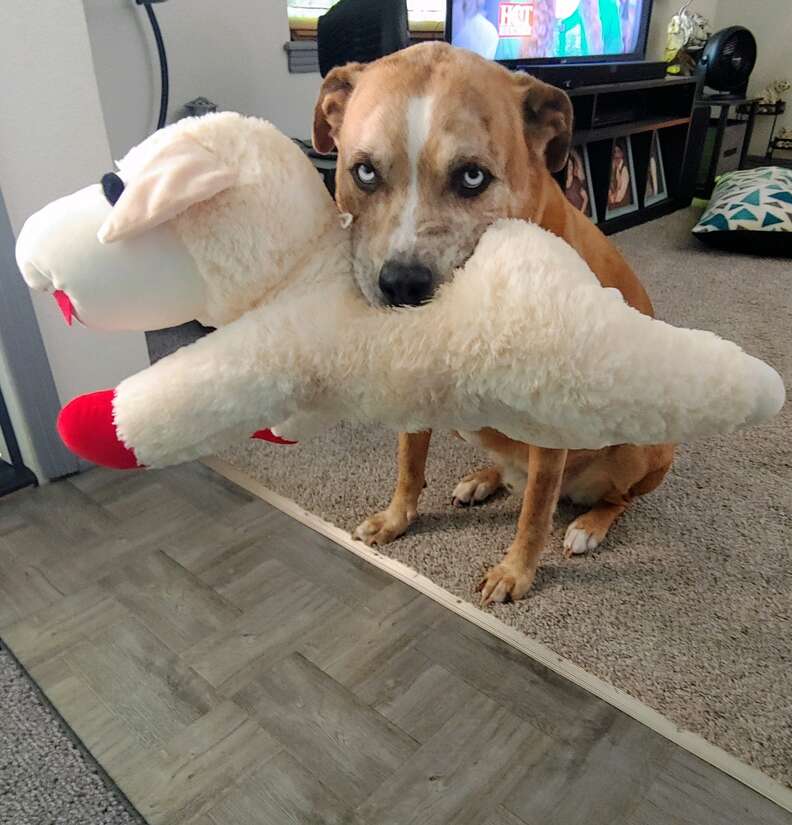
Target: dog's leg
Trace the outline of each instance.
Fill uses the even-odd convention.
[[[533,582],[541,553],[545,546],[551,530],[553,516],[558,502],[567,454],[567,450],[554,450],[528,446],[527,479],[516,537],[502,561],[488,572],[480,586],[482,604],[517,600],[527,593]]]
[[[629,506],[629,500],[625,498],[620,502],[614,503],[602,502],[574,520],[567,529],[564,540],[563,551],[565,557],[582,554],[594,549],[603,541],[610,528]]]
[[[395,492],[387,509],[372,516],[357,527],[352,536],[370,545],[384,545],[403,535],[416,516],[418,500],[425,485],[425,468],[431,435],[431,431],[419,433],[399,433],[398,476]]]
[[[482,503],[494,495],[503,485],[503,477],[501,468],[497,466],[492,466],[477,471],[466,476],[458,483],[452,494],[452,501],[455,506],[460,507]]]
[[[597,503],[592,509],[577,517],[566,530],[563,545],[564,556],[578,555],[593,550],[600,545],[613,525],[637,497],[650,493],[660,485],[671,467],[674,455],[674,444],[644,446],[622,445],[602,451],[589,464],[589,479],[593,478],[603,485],[594,499]],[[563,493],[575,499],[575,477],[564,480]],[[590,486],[586,491],[590,501],[592,490]],[[585,472],[581,477],[585,486]]]

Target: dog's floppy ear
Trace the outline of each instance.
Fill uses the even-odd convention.
[[[566,162],[571,143],[573,123],[573,108],[568,95],[563,91],[522,72],[516,72],[514,76],[522,109],[526,139],[543,153],[550,172],[556,172],[562,169]]]
[[[358,79],[365,66],[360,63],[350,63],[344,66],[332,69],[324,79],[315,108],[313,131],[313,145],[316,151],[325,154],[332,152],[342,123],[346,106]]]
[[[151,228],[166,222],[194,204],[208,199],[232,185],[237,177],[236,173],[196,140],[188,135],[182,135],[163,143],[134,171],[98,233],[99,242],[106,243],[133,237]]]

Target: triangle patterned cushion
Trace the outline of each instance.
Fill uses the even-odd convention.
[[[720,247],[759,254],[792,256],[792,170],[779,167],[766,167],[727,173],[719,179],[707,208],[692,231],[701,240]]]

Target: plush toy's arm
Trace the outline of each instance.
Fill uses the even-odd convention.
[[[317,396],[317,371],[322,361],[332,357],[334,336],[345,327],[345,314],[354,310],[360,303],[347,284],[310,295],[257,308],[236,321],[189,346],[180,349],[149,368],[123,381],[116,389],[113,409],[117,435],[134,453],[139,464],[152,467],[165,466],[197,458],[253,433],[264,422],[283,422],[300,409],[310,409]]]
[[[265,421],[287,438],[310,436],[322,423],[341,418],[411,431],[433,428],[468,430],[492,427],[513,438],[544,447],[593,449],[612,444],[678,442],[770,419],[784,403],[784,385],[775,370],[708,332],[675,328],[628,308],[617,291],[603,289],[577,254],[560,239],[530,224],[515,221],[499,223],[487,232],[470,260],[427,306],[385,312],[365,305],[350,277],[332,277],[284,295],[123,382],[116,390],[113,409],[116,432],[139,465],[162,466],[196,458],[252,433]]]
[[[361,421],[377,421],[396,429],[411,431],[433,428],[475,430],[488,426],[522,441],[546,447],[592,449],[619,443],[664,443],[711,435],[769,419],[784,402],[784,384],[771,367],[710,332],[677,328],[644,315],[626,305],[616,290],[603,289],[580,257],[564,241],[537,227],[518,221],[504,221],[488,230],[468,263],[431,303],[421,308],[387,313],[369,313],[347,332],[333,364],[337,384],[343,375],[346,416]]]

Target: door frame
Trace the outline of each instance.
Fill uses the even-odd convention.
[[[16,434],[11,440],[16,443],[20,436],[19,429],[23,426],[35,456],[25,456],[29,465],[34,459],[41,482],[76,473],[80,468],[78,460],[63,444],[56,432],[56,421],[60,408],[60,402],[28,288],[18,270],[15,254],[15,237],[2,195],[0,190],[0,347],[10,374],[11,387],[5,387],[5,407],[10,407],[9,422],[13,425],[14,410],[22,421],[17,421]],[[21,450],[14,451],[14,446],[6,435],[6,445],[12,458],[16,455],[21,460]],[[33,474],[22,462],[19,473],[30,482],[24,471]],[[10,393],[16,403],[12,404]]]

